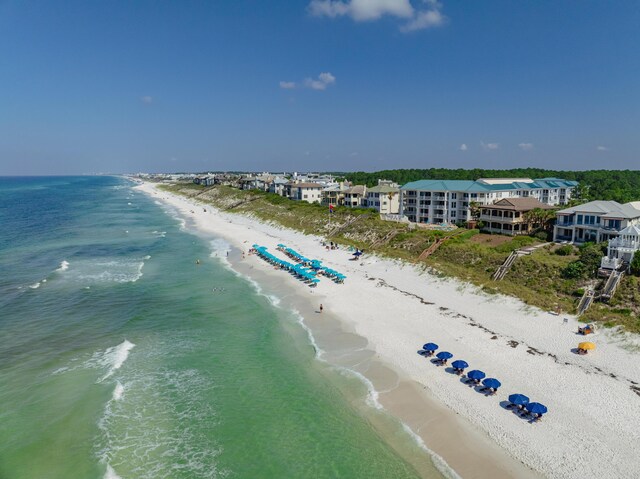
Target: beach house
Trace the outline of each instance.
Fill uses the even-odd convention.
[[[526,178],[497,178],[499,179],[457,180],[423,180],[407,183],[400,188],[400,214],[405,216],[412,222],[434,224],[464,222],[471,220],[471,205],[488,205],[505,198],[534,198],[547,205],[566,205],[578,182],[555,178],[532,179]]]
[[[348,181],[344,181],[339,183],[324,187],[322,191],[322,204],[326,205],[339,206],[343,206],[346,191],[350,189],[351,185]]]
[[[268,192],[273,193],[283,196],[284,187],[289,181],[288,179],[280,177],[275,177],[271,183],[269,185]]]
[[[492,233],[496,233],[508,235],[518,235],[531,233],[534,228],[541,225],[529,212],[537,209],[544,210],[552,210],[553,206],[545,204],[534,198],[507,198],[499,200],[492,204],[480,207],[480,212],[479,221],[484,224],[482,230]]]
[[[398,184],[385,180],[378,180],[378,185],[367,189],[364,204],[364,206],[378,210],[382,214],[399,214],[400,196],[400,190]]]
[[[361,207],[365,206],[365,197],[367,190],[366,186],[362,185],[356,185],[352,187],[345,191],[344,198],[344,206],[351,207]]]
[[[315,183],[305,182],[289,182],[284,185],[283,191],[283,195],[294,201],[305,201],[309,203],[320,203],[322,200],[322,195],[323,185]]]
[[[556,213],[556,223],[554,227],[554,241],[568,241],[573,243],[596,242],[601,242],[617,237],[626,227],[640,224],[640,202],[633,202],[622,204],[615,201],[608,201],[598,200],[561,210]]]

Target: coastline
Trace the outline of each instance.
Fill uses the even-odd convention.
[[[460,282],[444,279],[399,262],[366,256],[356,263],[345,250],[325,251],[318,238],[235,215],[226,214],[183,197],[156,190],[154,183],[145,183],[137,188],[177,209],[203,236],[223,238],[235,247],[247,251],[253,243],[265,244],[273,254],[280,241],[312,258],[318,258],[349,277],[343,286],[325,280],[313,291],[280,271],[274,271],[256,256],[229,258],[233,269],[252,278],[268,290],[270,284],[281,283],[293,293],[288,300],[298,310],[327,362],[350,369],[371,382],[379,404],[391,415],[401,420],[428,448],[443,459],[464,478],[517,477],[631,477],[640,475],[633,445],[640,437],[633,427],[640,412],[640,397],[630,388],[640,383],[637,353],[623,349],[635,339],[604,330],[595,339],[599,350],[583,358],[570,352],[580,339],[575,318],[556,317],[526,306],[512,298],[488,295]],[[433,341],[503,383],[496,397],[487,397],[460,383],[460,379],[415,353],[423,342]],[[549,413],[540,423],[530,424],[501,407],[501,402],[517,391],[549,406]],[[326,308],[322,316],[314,312],[321,301]]]

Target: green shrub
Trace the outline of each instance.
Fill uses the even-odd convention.
[[[539,231],[534,234],[533,233],[533,237],[539,239],[543,241],[547,241],[549,237],[549,234],[545,231]]]
[[[573,261],[566,266],[562,271],[562,276],[567,279],[576,279],[584,277],[587,270],[584,264],[580,261]]]
[[[561,256],[568,256],[572,254],[574,250],[573,246],[569,245],[564,245],[555,250],[555,254]]]

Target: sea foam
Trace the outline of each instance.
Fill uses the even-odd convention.
[[[107,349],[98,360],[98,363],[109,368],[107,372],[98,382],[102,382],[112,376],[124,363],[127,360],[130,350],[136,345],[125,339],[123,342],[118,345]]]
[[[66,271],[69,267],[69,262],[68,262],[65,260],[63,260],[60,264],[59,268],[58,268],[54,271],[59,272],[61,272]]]
[[[105,479],[122,479],[108,463],[106,466],[106,471],[103,477]]]
[[[112,396],[112,400],[117,401],[118,401],[123,398],[124,390],[124,386],[118,381],[117,380]]]

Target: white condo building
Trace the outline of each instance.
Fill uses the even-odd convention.
[[[501,199],[508,198],[534,198],[547,205],[565,205],[570,199],[573,189],[577,186],[578,182],[555,178],[532,179],[526,178],[515,179],[503,178],[496,179],[480,179],[475,181],[465,180],[423,180],[407,183],[400,188],[400,214],[406,216],[411,222],[436,224],[447,223],[452,223],[471,220],[469,205],[474,202],[480,205],[489,205]]]

